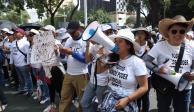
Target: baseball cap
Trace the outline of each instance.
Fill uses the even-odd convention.
[[[35,30],[36,29],[31,29],[30,32],[35,34],[38,35],[40,34],[39,31]]]
[[[15,33],[13,31],[9,31],[8,34],[13,35]]]
[[[112,28],[111,27],[111,26],[107,24],[102,24],[101,27],[102,31],[106,31]]]
[[[25,31],[22,29],[20,28],[18,28],[14,31],[17,32],[18,32],[24,35],[25,35]]]
[[[55,32],[56,30],[54,26],[50,25],[47,25],[42,28],[42,29]]]
[[[0,30],[6,32],[8,33],[10,30],[8,28],[4,28]]]
[[[67,27],[67,32],[70,33],[71,33],[78,29],[80,26],[79,22],[75,21],[73,21],[69,23]]]

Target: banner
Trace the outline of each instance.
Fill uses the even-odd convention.
[[[51,31],[40,31],[40,35],[35,35],[33,39],[33,43],[34,43],[32,47],[31,57],[30,61],[31,59],[31,64],[43,63],[41,64],[46,65],[51,65],[55,63],[57,59],[54,49],[55,41],[54,37]]]

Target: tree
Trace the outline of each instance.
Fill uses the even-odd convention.
[[[91,11],[91,13],[89,13],[88,20],[90,22],[95,21],[99,21],[101,23],[107,23],[112,21],[112,19],[109,13],[102,9],[99,9]]]
[[[54,18],[55,20],[55,16],[58,10],[61,6],[62,4],[65,0],[26,0],[27,6],[29,8],[35,8],[37,11],[38,15],[40,18],[43,17],[43,16],[46,11],[46,14],[50,16],[50,21],[51,25],[54,25],[55,23]]]
[[[177,15],[183,15],[187,19],[189,20],[194,17],[194,1],[192,0],[170,0],[170,5],[168,9],[167,7],[166,13],[166,17],[173,17]]]
[[[27,23],[28,19],[30,19],[30,17],[26,11],[21,11],[20,15],[18,15],[18,13],[13,10],[8,11],[6,13],[4,12],[1,13],[0,19],[3,20],[8,20],[14,23],[18,24]]]

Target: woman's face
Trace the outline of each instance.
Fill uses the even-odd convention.
[[[181,44],[184,40],[185,38],[186,28],[183,27],[179,25],[173,25],[168,31],[168,37],[169,35],[168,41],[174,45],[178,45],[177,46]]]
[[[10,42],[14,41],[14,36],[13,35],[9,35],[8,37]]]
[[[143,31],[137,31],[136,34],[136,42],[138,43],[142,43],[146,41],[146,33]]]
[[[119,54],[123,54],[127,52],[129,52],[129,50],[131,46],[127,44],[125,39],[120,38],[116,38],[115,41],[116,44],[118,45],[119,49],[117,53]]]

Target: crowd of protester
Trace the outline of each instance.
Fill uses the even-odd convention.
[[[27,97],[31,97],[36,100],[41,104],[47,104],[49,107],[39,111],[48,112],[71,112],[72,107],[76,108],[78,112],[149,112],[150,106],[149,92],[152,87],[156,90],[157,99],[157,106],[158,112],[188,112],[194,110],[194,89],[192,89],[192,82],[194,79],[194,36],[193,27],[194,21],[190,20],[186,20],[183,16],[178,15],[173,18],[165,18],[160,21],[157,28],[150,30],[145,27],[141,27],[133,29],[128,28],[124,29],[118,29],[117,25],[113,23],[100,24],[99,28],[108,38],[116,44],[119,48],[117,52],[113,52],[107,49],[99,43],[92,40],[86,41],[82,40],[82,35],[85,29],[79,22],[74,21],[69,23],[67,28],[61,28],[57,30],[51,25],[47,25],[39,29],[33,29],[26,31],[20,28],[12,29],[5,28],[1,29],[0,42],[0,86],[10,87],[16,89],[17,94]],[[40,35],[40,31],[51,31],[55,39],[53,48],[57,57],[55,63],[46,68],[41,62],[35,64],[31,62],[30,58],[34,42],[33,39],[35,35]],[[2,111],[9,107],[9,103],[6,96],[0,87],[0,110]],[[177,85],[164,78],[169,75],[181,76]],[[181,91],[180,88],[181,83],[188,83]],[[57,103],[56,96],[60,99]]]

